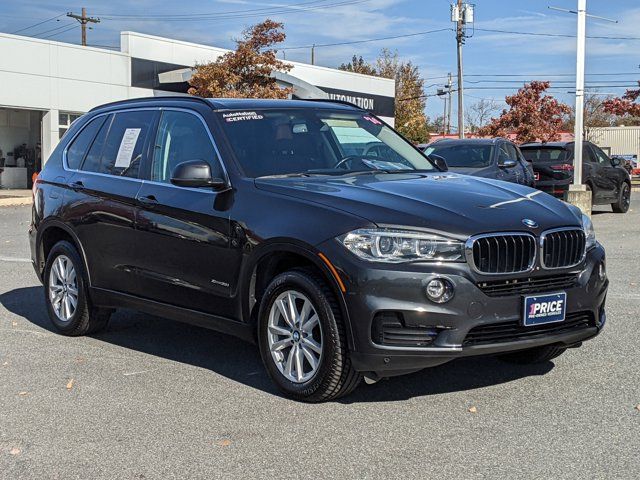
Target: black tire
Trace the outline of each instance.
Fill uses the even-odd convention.
[[[628,211],[630,204],[630,195],[631,191],[628,183],[623,182],[620,188],[618,199],[617,203],[612,203],[612,208],[613,212],[618,213],[625,213]]]
[[[334,294],[322,277],[311,270],[296,269],[281,274],[274,278],[265,291],[261,300],[258,323],[258,342],[262,359],[270,378],[285,395],[296,400],[315,403],[334,399],[351,393],[361,381],[362,377],[352,366],[348,349],[344,322]],[[303,383],[292,382],[280,372],[270,352],[268,341],[268,317],[271,309],[279,294],[291,290],[304,294],[311,302],[318,316],[322,332],[322,355],[315,374]]]
[[[61,333],[68,336],[80,336],[95,333],[105,328],[111,315],[111,310],[94,308],[91,304],[87,288],[88,283],[84,265],[74,245],[66,241],[60,241],[52,247],[47,258],[43,278],[45,301],[50,319],[56,329]],[[51,270],[54,263],[59,256],[63,256],[70,260],[76,273],[78,295],[75,309],[69,320],[65,321],[58,317],[53,307],[49,292],[50,288]]]
[[[566,347],[562,347],[554,345],[549,345],[500,355],[497,357],[506,362],[524,365],[525,364],[534,364],[547,362],[559,356],[566,351]]]

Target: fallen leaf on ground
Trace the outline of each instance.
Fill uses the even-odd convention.
[[[474,406],[472,406],[468,408],[468,412],[471,413],[477,413],[477,408]]]
[[[639,411],[640,411],[640,404],[636,405],[635,409]]]
[[[21,452],[22,451],[18,448],[14,447],[9,452],[10,455],[19,455]]]
[[[25,396],[29,394],[30,393],[26,391],[22,391],[18,393],[18,395],[23,396]]]
[[[16,321],[12,321],[12,327],[16,327],[18,324]]]
[[[227,447],[225,446],[230,446],[232,442],[228,439],[224,439],[220,441],[219,440],[218,445],[220,446]]]
[[[67,390],[70,391],[73,387],[74,383],[74,379],[72,377],[68,382],[66,386]]]

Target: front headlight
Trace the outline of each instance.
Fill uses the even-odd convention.
[[[596,240],[595,231],[591,219],[586,215],[582,213],[582,227],[585,235],[586,243],[586,251],[596,246]]]
[[[381,229],[359,229],[338,237],[339,241],[349,250],[362,259],[369,261],[392,263],[415,261],[438,261],[449,262],[464,261],[464,246],[463,242],[428,233],[405,230]]]

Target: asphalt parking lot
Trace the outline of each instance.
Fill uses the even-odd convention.
[[[614,214],[602,206],[593,217],[598,237],[607,249],[611,285],[608,298],[608,324],[603,335],[543,366],[515,367],[491,358],[465,359],[403,377],[360,387],[354,394],[337,402],[319,405],[296,403],[280,396],[267,378],[255,347],[211,331],[129,311],[116,312],[106,332],[86,338],[67,338],[54,333],[47,320],[42,291],[30,263],[26,235],[31,207],[0,207],[0,479],[69,479],[270,478],[638,478],[640,433],[640,266],[640,200],[636,199],[627,215]]]

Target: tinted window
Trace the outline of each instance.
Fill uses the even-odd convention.
[[[223,178],[221,166],[217,158],[215,150],[205,126],[199,118],[193,114],[180,111],[164,111],[159,124],[155,143],[154,156],[151,173],[151,180],[168,183],[170,182],[171,174],[176,166],[180,163],[193,160],[202,160],[208,162],[211,166],[213,177]]]
[[[506,151],[508,155],[508,159],[517,161],[519,159],[518,154],[514,145],[509,143],[505,143],[504,145],[506,149]]]
[[[90,153],[82,167],[83,170],[99,173],[132,177],[137,177],[146,138],[152,126],[154,111],[133,111],[118,113],[111,116],[109,121],[105,122],[91,149]]]
[[[417,150],[375,117],[365,113],[340,110],[306,108],[302,109],[275,109],[232,111],[218,113],[226,135],[243,170],[250,177],[293,174],[318,175],[341,175],[356,171],[392,170],[397,171],[434,170],[433,165]]]
[[[446,160],[448,167],[456,167],[479,168],[486,167],[490,165],[492,161],[493,149],[493,145],[471,144],[466,143],[462,144],[446,144],[438,145],[437,143],[424,150],[427,155],[432,153],[442,157]]]
[[[522,149],[522,153],[527,160],[534,163],[541,162],[548,162],[552,161],[559,162],[565,162],[568,158],[568,154],[567,150],[560,148],[545,147],[543,148],[530,148]]]
[[[90,121],[80,133],[75,138],[67,150],[67,164],[70,169],[78,169],[96,134],[104,122],[104,117],[100,117]]]

